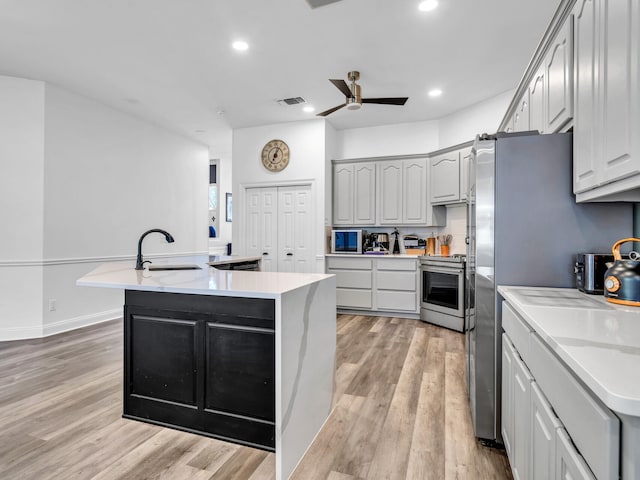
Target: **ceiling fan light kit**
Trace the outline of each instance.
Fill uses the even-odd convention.
[[[348,110],[359,110],[363,103],[393,105],[404,105],[409,97],[364,98],[361,95],[361,87],[356,82],[360,77],[359,71],[349,71],[348,78],[351,83],[350,87],[343,79],[330,79],[329,81],[345,95],[345,103],[332,108],[317,114],[317,116],[326,116],[346,106]]]

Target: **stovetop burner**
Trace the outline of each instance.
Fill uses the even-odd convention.
[[[454,254],[449,256],[433,255],[424,255],[419,257],[420,262],[423,263],[433,262],[436,263],[446,262],[453,263],[464,263],[466,260],[466,255],[462,254]]]

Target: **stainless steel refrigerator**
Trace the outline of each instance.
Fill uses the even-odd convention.
[[[496,289],[500,285],[575,287],[573,268],[576,252],[608,252],[616,240],[631,236],[633,217],[631,204],[616,203],[576,204],[572,189],[572,133],[542,135],[526,133],[485,135],[476,139],[469,167],[469,182],[467,212],[467,259],[465,325],[467,364],[467,383],[473,422],[476,436],[488,442],[502,443],[500,419],[501,351],[501,299]]]

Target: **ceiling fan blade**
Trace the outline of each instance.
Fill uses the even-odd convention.
[[[341,79],[330,79],[329,81],[335,85],[345,96],[346,97],[352,97],[353,95],[349,87],[345,81]]]
[[[316,116],[326,116],[344,107],[347,104],[342,104],[327,110],[320,113],[316,114]]]
[[[390,97],[386,98],[363,98],[362,103],[378,104],[397,105],[404,105],[408,99],[408,97]]]

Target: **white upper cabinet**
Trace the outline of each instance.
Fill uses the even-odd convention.
[[[546,129],[545,102],[545,71],[544,67],[541,67],[531,81],[529,88],[529,96],[530,100],[529,109],[529,126],[530,130],[536,130],[541,133],[545,133]]]
[[[619,200],[636,201],[640,200],[640,89],[640,6],[637,1],[625,0],[578,0],[573,11],[575,19],[575,59],[576,107],[574,125],[574,189],[578,201]]]
[[[425,225],[427,222],[427,162],[425,158],[411,160],[403,160],[403,193],[402,197],[403,205],[403,224],[412,224]]]
[[[373,225],[375,221],[375,182],[376,168],[375,163],[365,162],[358,163],[334,164],[333,179],[333,225]]]
[[[388,226],[412,225],[433,226],[443,226],[446,222],[445,207],[434,207],[429,200],[428,191],[428,158],[415,156],[411,158],[401,158],[334,163],[333,170],[333,225]]]
[[[550,133],[559,131],[572,119],[573,113],[573,41],[572,16],[570,15],[564,23],[562,28],[552,43],[544,61],[544,68],[546,76],[546,118],[545,131]]]
[[[468,196],[469,184],[469,169],[472,152],[472,147],[468,147],[461,150],[460,151],[460,201],[466,201]],[[527,124],[528,122],[528,116],[527,118]]]
[[[333,175],[333,225],[352,225],[354,221],[354,190],[353,186],[354,180],[354,164],[339,164],[334,166]]]
[[[574,144],[574,194],[596,187],[598,183],[595,147],[596,143],[596,117],[598,97],[597,92],[597,59],[598,41],[596,31],[596,0],[578,0],[574,8],[574,41],[575,53],[574,57],[575,79],[574,91],[575,95]]]
[[[513,131],[516,132],[527,131],[530,129],[529,106],[529,88],[524,93],[518,104],[517,109],[515,113],[513,123],[514,121]]]
[[[381,225],[394,225],[402,223],[403,219],[403,170],[401,161],[385,161],[378,164],[379,181],[378,196],[379,208],[378,223]]]
[[[455,203],[460,202],[460,151],[459,150],[438,155],[430,159],[430,200],[433,205]]]
[[[354,204],[354,225],[371,225],[375,223],[375,197],[376,167],[374,163],[356,163],[354,171],[354,186],[353,190]]]

